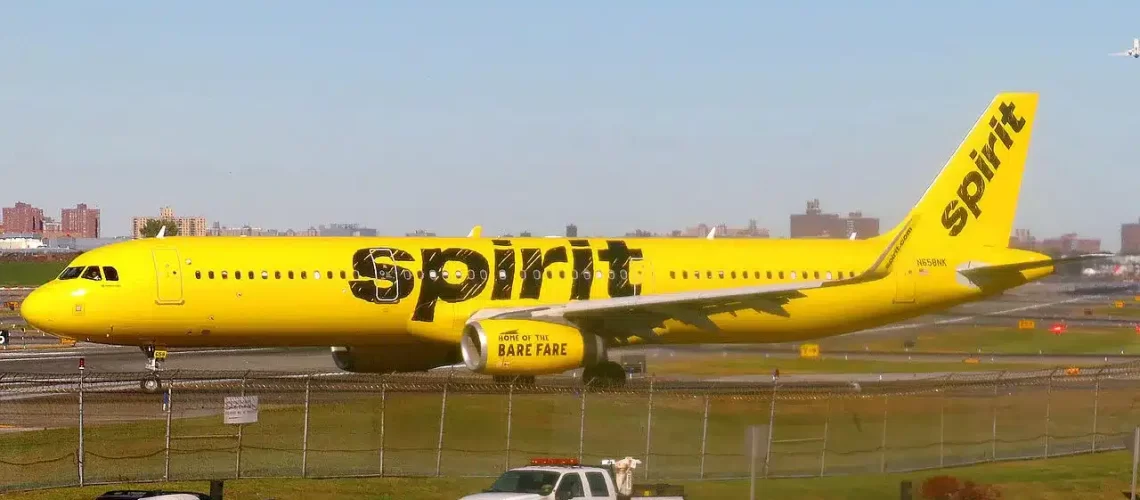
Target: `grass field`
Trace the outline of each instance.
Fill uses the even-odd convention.
[[[915,499],[919,498],[921,481],[931,476],[945,474],[995,487],[1004,499],[1067,500],[1117,500],[1130,486],[1130,454],[1124,451],[1071,457],[990,464],[919,473],[845,476],[810,479],[777,479],[759,481],[757,497],[765,499],[830,500],[840,498],[852,500],[898,498],[899,485],[902,480],[912,480]],[[322,498],[342,498],[388,500],[419,500],[456,499],[487,487],[492,480],[476,478],[417,479],[378,478],[374,479],[262,479],[230,480],[225,483],[225,498],[232,500],[304,500]],[[687,498],[694,499],[748,498],[748,481],[672,482],[685,485]],[[94,497],[113,488],[108,485],[5,494],[13,500],[68,500]],[[130,487],[176,489],[209,492],[209,484],[205,482],[126,485]]]
[[[1015,324],[1008,327],[973,327],[969,326],[933,327],[890,336],[849,335],[822,339],[816,342],[825,354],[828,350],[841,351],[877,351],[904,352],[904,340],[912,340],[916,343],[908,352],[945,353],[1089,354],[1140,354],[1140,336],[1134,329],[1125,327],[1070,327],[1065,333],[1057,335],[1042,328],[1030,330],[1019,330]]]
[[[0,262],[0,286],[25,286],[32,287],[41,285],[55,278],[66,267],[67,262]]]

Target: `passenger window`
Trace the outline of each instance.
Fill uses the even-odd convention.
[[[197,279],[201,279],[201,271],[195,271],[195,278]]]
[[[790,278],[794,280],[797,276],[797,273],[794,271],[793,270],[790,274]]]
[[[436,271],[434,270],[430,270],[432,271],[429,271],[430,278],[435,281],[438,277],[438,275]]]
[[[333,271],[329,270],[331,271],[327,271],[326,276],[330,280],[334,278],[334,274]]]
[[[343,279],[347,279],[347,274],[344,270],[340,271],[340,278]]]
[[[849,274],[849,276],[854,277],[858,274],[852,270]]]
[[[592,497],[607,497],[610,493],[608,490],[605,476],[600,472],[587,472],[586,475]]]
[[[720,279],[724,279],[725,278],[725,274],[723,270],[719,271],[718,272],[718,276]]]
[[[275,271],[274,274],[275,279],[281,279],[281,275],[282,276],[280,271]]]
[[[603,277],[603,273],[599,270],[597,271],[595,271],[595,279],[602,279]]]
[[[533,273],[534,278],[536,279],[540,279],[541,277],[541,271],[539,270],[534,270]]]
[[[287,272],[287,275],[288,279],[294,279],[294,271],[291,271],[291,270]]]
[[[254,272],[252,271],[248,271],[247,274],[248,279],[254,279]]]
[[[412,274],[411,272],[407,270],[403,270],[402,275],[405,279],[410,280],[412,279]]]
[[[771,278],[772,280],[772,273],[771,271],[767,271],[766,274],[766,278],[770,280]],[[759,272],[757,272],[757,277],[759,277]]]
[[[207,275],[209,279],[214,279],[215,277],[215,273],[212,271],[208,271]]]
[[[711,269],[710,271],[706,271],[707,277],[708,279],[712,279],[713,275]]]
[[[239,271],[235,271],[234,275],[235,279],[241,279],[242,275],[243,274]]]
[[[842,280],[843,278],[844,273],[841,271],[839,271],[838,274],[838,279]]]
[[[301,271],[300,274],[300,279],[306,279],[307,277],[307,272],[305,271]]]
[[[447,279],[448,275],[448,273],[445,269],[444,271],[441,271],[441,276],[443,279]]]
[[[819,279],[820,276],[818,271],[815,271],[814,273],[814,277],[815,279]]]
[[[784,273],[785,272],[782,271],[778,272],[778,278],[782,280],[783,278],[784,280]]]
[[[525,279],[526,276],[525,271],[520,271],[519,274],[520,279]]]
[[[559,277],[563,279],[567,276],[566,275],[565,271],[560,271],[559,273]]]
[[[688,272],[686,271],[682,271],[682,279],[688,279]]]
[[[826,276],[825,276],[827,280],[831,280],[832,278],[832,274],[829,270],[827,273],[826,271]]]
[[[321,277],[321,273],[319,270],[315,270],[313,274],[313,278],[316,279],[320,279]]]
[[[422,280],[424,278],[424,274],[422,270],[416,272],[417,279],[418,279]]]
[[[268,279],[268,272],[264,270],[261,273],[262,280],[263,279]]]
[[[81,278],[95,281],[102,281],[102,275],[100,271],[98,266],[91,266],[86,268]]]
[[[359,272],[354,270],[353,275],[353,279],[360,279],[361,276]]]
[[[488,271],[486,270],[481,270],[480,273],[481,279],[487,279],[488,275]],[[504,278],[506,277],[506,273],[502,271],[500,271],[500,275],[503,279]]]
[[[700,277],[701,275],[699,271],[694,271],[693,276],[694,274],[694,279],[700,279]]]
[[[546,270],[546,276],[548,279],[552,279],[553,278],[553,274],[552,271],[548,270],[547,272]]]
[[[670,278],[672,279],[676,279],[676,272],[674,271],[670,271]]]
[[[68,280],[78,278],[82,273],[83,267],[66,267],[61,273],[58,277],[58,279],[63,280]]]
[[[622,280],[626,280],[628,278],[627,273],[627,271],[623,269],[623,270],[620,271],[620,276]]]
[[[463,271],[461,270],[457,270],[454,274],[457,279],[462,279],[463,277]]]
[[[228,277],[228,272],[226,271],[222,271],[221,274],[221,278],[223,279],[227,279]]]
[[[732,271],[730,275],[731,279],[735,279],[737,278],[737,274],[736,271]]]
[[[118,281],[119,279],[118,273],[116,268],[108,266],[104,266],[103,269],[104,276],[107,281]]]

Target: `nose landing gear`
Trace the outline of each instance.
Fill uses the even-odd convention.
[[[140,381],[140,389],[144,392],[152,394],[162,391],[162,384],[158,373],[161,369],[162,364],[166,359],[167,355],[167,351],[161,348],[157,348],[153,345],[140,347],[148,358],[147,368],[153,372]]]

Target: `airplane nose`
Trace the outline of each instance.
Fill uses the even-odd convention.
[[[22,316],[29,325],[43,331],[48,331],[47,327],[51,321],[52,312],[50,309],[50,301],[43,290],[39,289],[32,291],[23,301],[20,305],[20,312]]]

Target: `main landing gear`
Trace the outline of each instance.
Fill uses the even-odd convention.
[[[144,353],[148,357],[147,368],[153,373],[143,378],[140,382],[140,389],[144,392],[152,394],[162,391],[162,384],[158,373],[161,369],[162,363],[166,360],[167,354],[166,350],[150,345],[141,347]]]
[[[606,361],[594,365],[585,367],[582,373],[582,379],[583,383],[592,387],[619,387],[624,386],[627,379],[627,374],[624,368],[618,363],[611,361]]]

